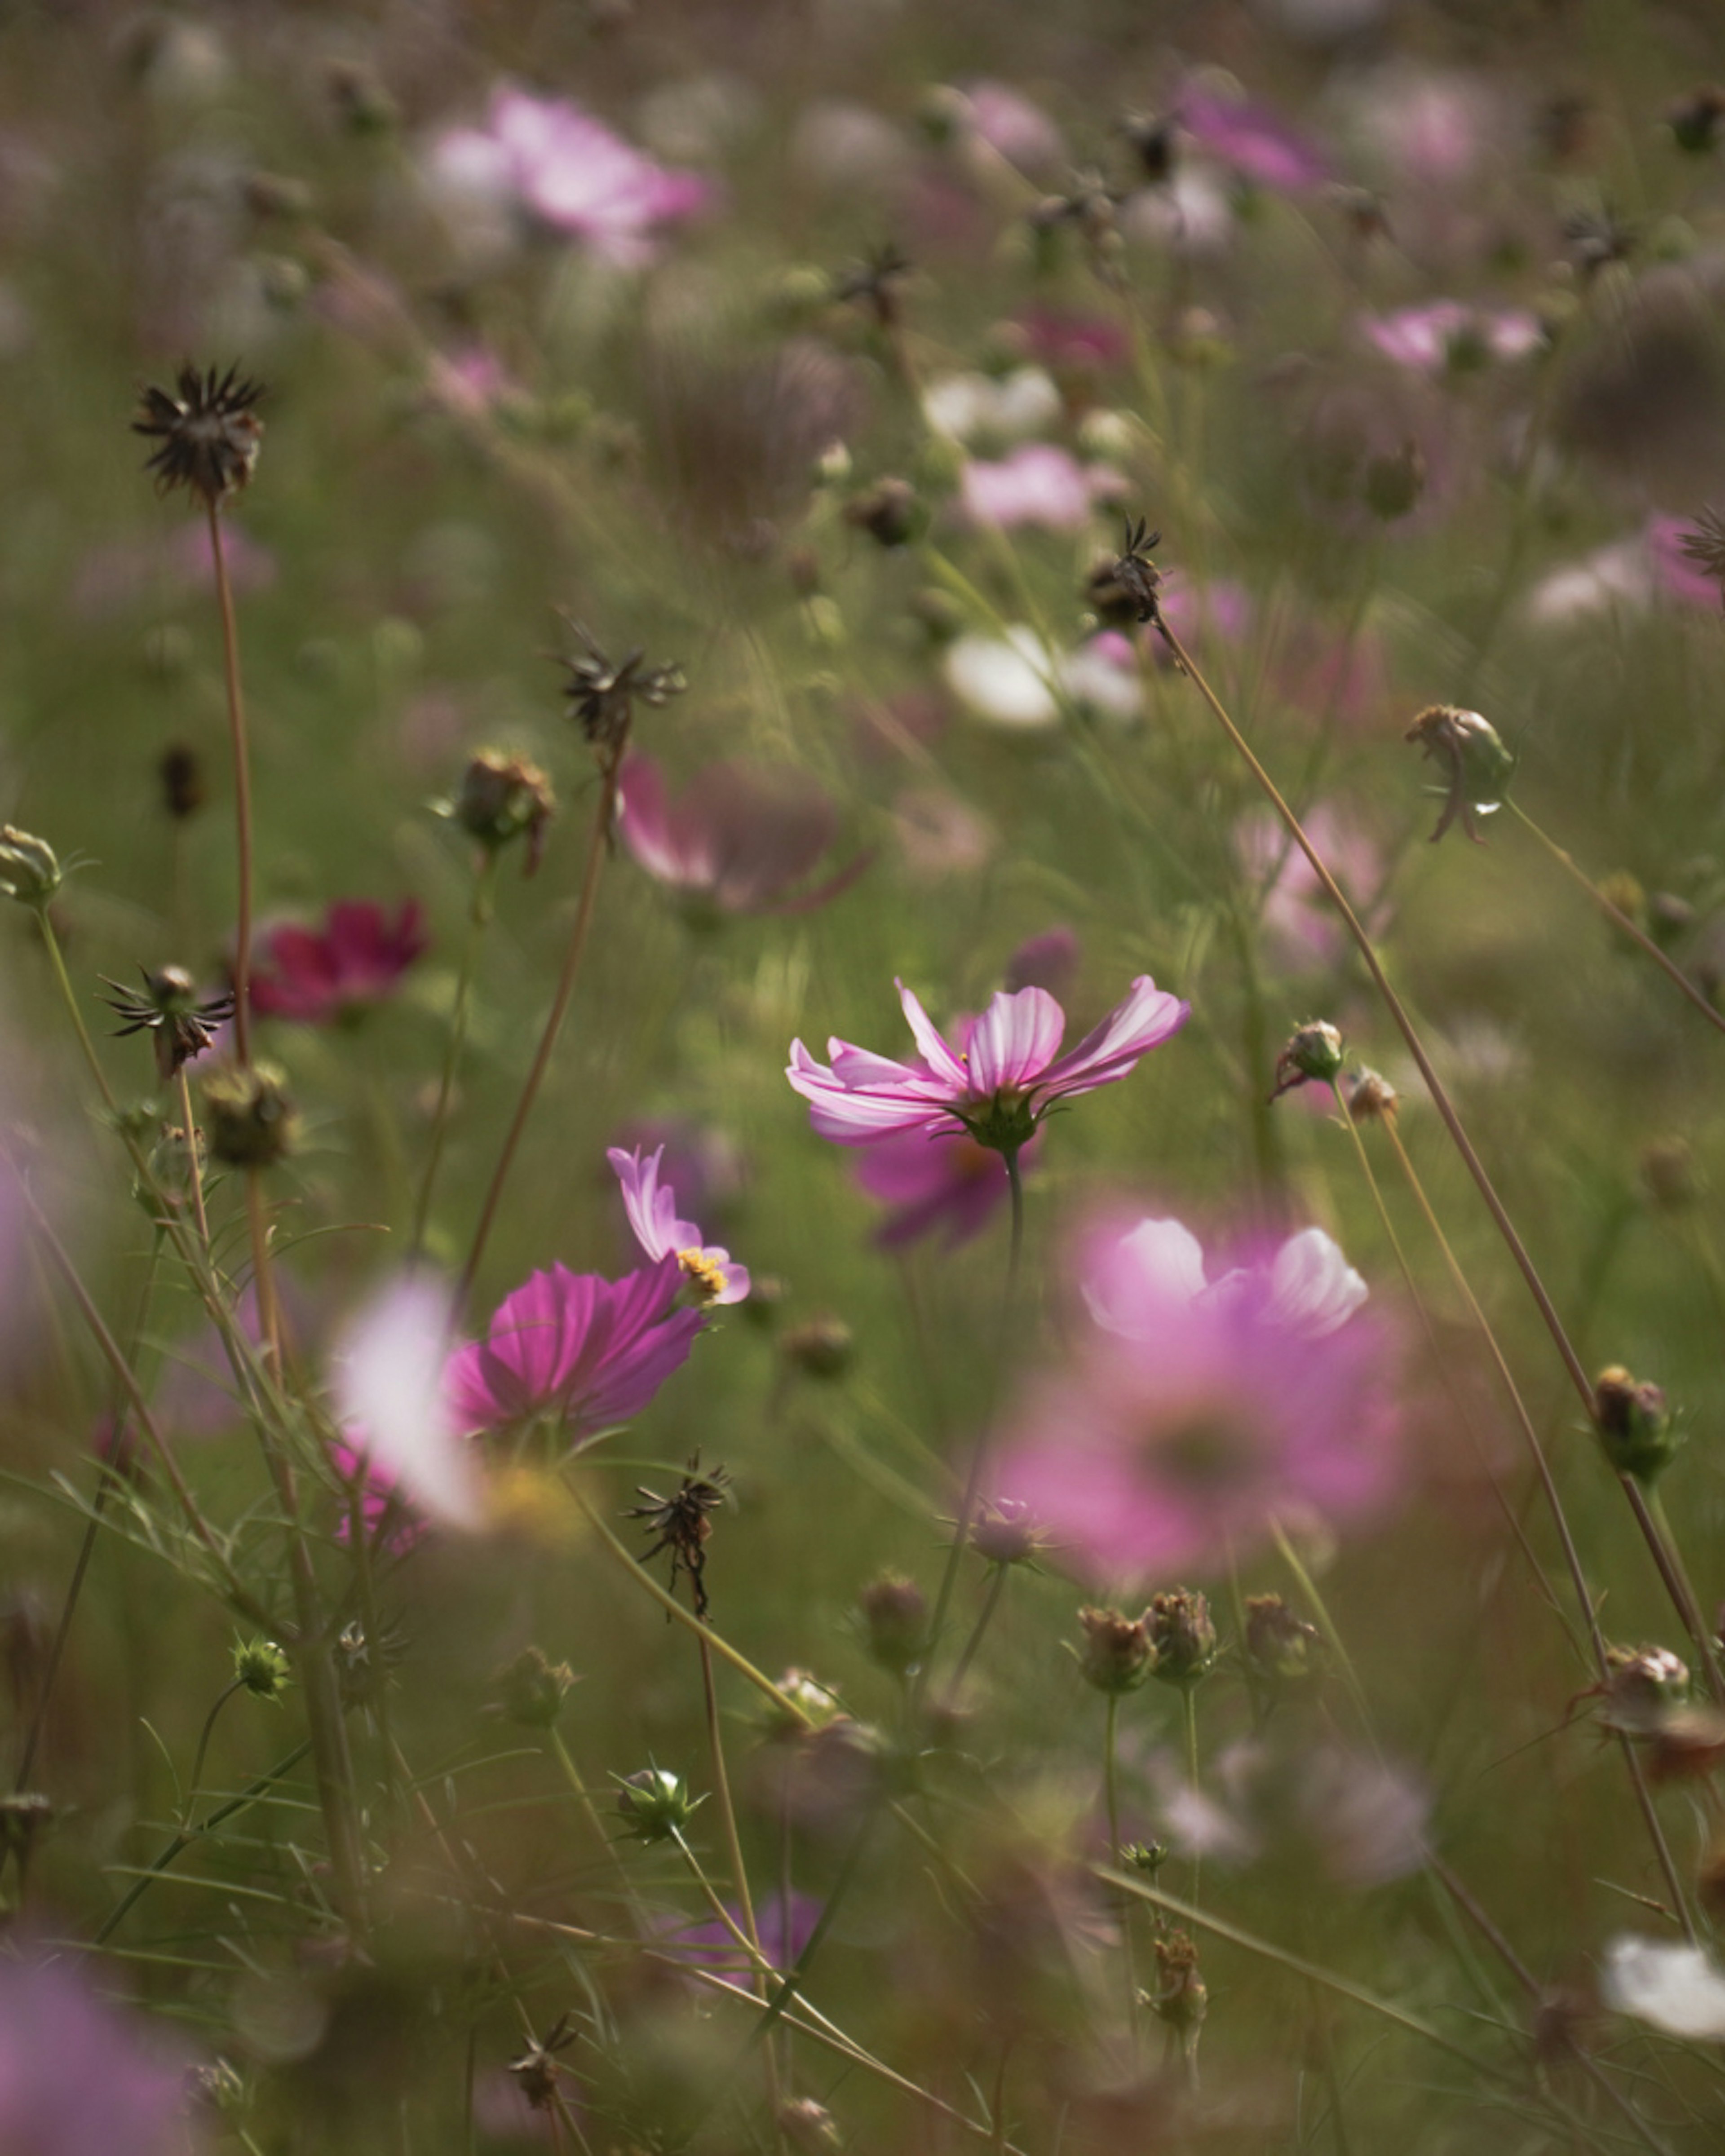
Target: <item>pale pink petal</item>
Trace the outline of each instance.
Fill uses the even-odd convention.
[[[1045,1072],[1044,1081],[1050,1096],[1088,1091],[1129,1071],[1140,1056],[1177,1033],[1190,1015],[1190,1004],[1158,988],[1148,975],[1136,978],[1127,998],[1075,1050]]]
[[[1065,1026],[1064,1014],[1057,1001],[1044,989],[1032,985],[1010,993],[997,993],[971,1032],[968,1045],[970,1088],[978,1096],[991,1096],[1001,1089],[1019,1089],[1045,1070],[1059,1050]]]
[[[398,1281],[374,1301],[352,1328],[334,1371],[335,1392],[343,1424],[363,1434],[358,1440],[372,1467],[395,1481],[418,1510],[443,1523],[471,1531],[483,1523],[483,1489],[471,1450],[459,1433],[444,1385],[444,1351],[449,1309],[447,1291],[421,1277]]]
[[[918,1048],[931,1071],[937,1077],[962,1091],[968,1090],[969,1081],[966,1068],[929,1019],[916,996],[896,978],[905,1015]]]

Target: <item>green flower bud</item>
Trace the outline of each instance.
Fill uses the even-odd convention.
[[[1153,1656],[1152,1672],[1158,1680],[1184,1689],[1200,1681],[1213,1668],[1219,1648],[1218,1635],[1204,1594],[1180,1589],[1153,1595],[1144,1620]]]
[[[494,1677],[499,1707],[506,1718],[525,1727],[550,1730],[558,1718],[567,1694],[577,1681],[567,1663],[552,1665],[536,1645],[526,1649]]]
[[[1330,1084],[1340,1072],[1345,1057],[1343,1035],[1332,1024],[1313,1019],[1301,1026],[1282,1047],[1275,1066],[1272,1100],[1309,1081]]]
[[[1151,1673],[1155,1656],[1144,1620],[1129,1620],[1118,1612],[1090,1606],[1079,1610],[1079,1620],[1086,1636],[1078,1655],[1085,1681],[1105,1694],[1122,1695],[1139,1688]]]
[[[532,875],[542,854],[545,830],[556,806],[552,788],[544,773],[530,762],[487,750],[473,757],[452,799],[434,805],[436,812],[455,823],[493,855],[519,836],[526,836],[526,874]]]
[[[1436,842],[1458,819],[1466,834],[1476,843],[1483,843],[1473,820],[1475,815],[1493,813],[1505,800],[1517,758],[1481,714],[1447,706],[1433,706],[1419,714],[1405,732],[1404,740],[1419,745],[1427,757],[1445,767],[1445,806],[1431,837]]]
[[[1614,1471],[1651,1486],[1669,1464],[1681,1440],[1661,1389],[1654,1383],[1637,1382],[1625,1368],[1614,1364],[1601,1373],[1594,1389],[1594,1418],[1606,1456]]]
[[[277,1643],[260,1638],[236,1643],[234,1653],[235,1681],[255,1697],[276,1702],[291,1680],[289,1658]]]
[[[0,892],[39,911],[44,909],[60,886],[63,875],[54,853],[46,842],[9,825],[0,826]]]
[[[229,1166],[250,1168],[269,1167],[290,1152],[298,1136],[298,1120],[282,1074],[272,1066],[260,1064],[246,1068],[234,1065],[212,1072],[202,1086],[208,1149],[213,1159]]]
[[[684,1779],[670,1770],[650,1767],[619,1779],[618,1810],[625,1821],[628,1832],[646,1845],[680,1838],[702,1799],[691,1798]]]

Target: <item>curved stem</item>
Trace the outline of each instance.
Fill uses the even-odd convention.
[[[949,1697],[959,1691],[995,1614],[1002,1597],[1010,1566],[1005,1563],[997,1563],[978,1617],[953,1669],[947,1688]]]
[[[619,783],[615,762],[607,763],[602,773],[600,795],[573,926],[552,1003],[483,1204],[472,1243],[457,1286],[454,1306],[458,1313],[470,1294],[491,1232],[499,1204],[531,1112],[550,1065],[572,995],[593,912],[602,867],[609,848]]]
[[[244,1688],[243,1681],[236,1676],[218,1693],[204,1722],[198,1743],[187,1784],[185,1804],[185,1820],[182,1830],[189,1830],[191,1811],[195,1802],[208,1749],[217,1721],[223,1707],[237,1692]]]
[[[1680,993],[1717,1029],[1725,1034],[1725,1017],[1692,979],[1594,883],[1567,852],[1554,841],[1511,798],[1503,803],[1513,817],[1587,895],[1608,919],[1666,974]]]

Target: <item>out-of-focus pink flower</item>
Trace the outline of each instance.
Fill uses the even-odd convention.
[[[831,1067],[815,1062],[799,1040],[793,1042],[787,1075],[793,1088],[810,1102],[814,1129],[837,1143],[865,1144],[899,1132],[937,1136],[967,1132],[980,1142],[1005,1152],[1022,1147],[1051,1106],[1127,1075],[1142,1055],[1173,1035],[1190,1015],[1190,1006],[1140,975],[1122,1003],[1072,1051],[1059,1056],[1065,1017],[1057,1000],[1038,987],[996,994],[956,1052],[933,1025],[915,994],[898,983],[903,1009],[920,1053],[913,1063],[901,1064],[835,1039],[829,1041]]]
[[[330,1445],[330,1459],[338,1476],[351,1489],[357,1487],[362,1528],[368,1542],[374,1542],[387,1523],[388,1527],[388,1547],[391,1555],[403,1555],[423,1538],[427,1525],[402,1490],[398,1478],[373,1460],[364,1443],[364,1432],[357,1430],[351,1433],[357,1441],[337,1440]],[[335,1528],[337,1541],[346,1543],[351,1538],[352,1517],[345,1512]]]
[[[930,1235],[941,1236],[947,1248],[955,1248],[980,1234],[1009,1195],[1010,1185],[1004,1158],[964,1132],[942,1137],[911,1132],[879,1139],[860,1148],[853,1173],[857,1186],[889,1209],[874,1239],[881,1249],[895,1249]],[[1024,1170],[1033,1165],[1040,1137],[1032,1137],[1019,1157]]]
[[[957,638],[943,654],[942,672],[948,685],[973,716],[996,726],[1033,731],[1059,723],[1063,700],[1105,718],[1128,721],[1142,711],[1142,691],[1131,640],[1108,631],[1065,653],[1057,653],[1028,624],[1013,624],[998,638],[973,634]]]
[[[1082,954],[1079,936],[1070,927],[1060,924],[1025,941],[1012,953],[1004,969],[1004,985],[1009,993],[1028,987],[1040,988],[1058,998],[1067,991],[1076,973]]]
[[[615,1133],[616,1146],[626,1152],[660,1151],[660,1178],[674,1186],[693,1212],[709,1218],[723,1213],[746,1189],[750,1174],[747,1155],[726,1132],[675,1114],[629,1118]]]
[[[69,1960],[47,1960],[31,1953],[0,1962],[0,2148],[9,2156],[183,2156],[188,2146],[184,2072],[146,2051],[136,2032],[138,2025],[95,1995]]]
[[[540,97],[506,85],[494,91],[485,127],[446,131],[432,149],[432,171],[436,180],[454,195],[516,204],[552,228],[578,239],[603,259],[627,267],[649,260],[657,230],[701,212],[711,200],[712,188],[700,175],[662,167],[569,100]]]
[[[1106,316],[1072,315],[1034,305],[1021,311],[1015,321],[1029,357],[1060,374],[1101,372],[1124,365],[1130,356],[1130,342],[1122,327]]]
[[[214,576],[211,538],[206,522],[196,521],[186,523],[164,543],[155,540],[120,540],[100,544],[83,558],[72,581],[70,603],[73,611],[84,619],[100,619],[163,593],[182,593],[213,589]],[[242,525],[223,520],[224,555],[232,588],[240,594],[268,589],[275,583],[279,569],[274,553],[249,536]]]
[[[1374,348],[1396,364],[1427,376],[1493,362],[1513,362],[1543,349],[1547,340],[1538,317],[1529,310],[1476,308],[1458,300],[1440,300],[1382,316],[1366,314],[1359,317],[1360,330]]]
[[[1189,87],[1179,98],[1175,114],[1182,127],[1204,151],[1258,186],[1279,192],[1296,192],[1321,184],[1332,176],[1331,160],[1312,140],[1266,105],[1249,101],[1228,99],[1196,87]]]
[[[675,1192],[659,1177],[664,1150],[663,1145],[644,1158],[638,1147],[632,1153],[612,1147],[606,1157],[619,1180],[625,1210],[632,1229],[649,1259],[655,1263],[673,1256],[703,1302],[727,1306],[744,1300],[751,1291],[748,1269],[733,1261],[725,1248],[704,1245],[700,1227],[677,1216]]]
[[[975,809],[959,795],[938,787],[905,788],[891,803],[894,832],[908,872],[919,880],[932,881],[968,874],[983,865],[995,849],[996,834]]]
[[[484,1496],[474,1455],[458,1430],[447,1387],[444,1343],[449,1316],[447,1292],[429,1280],[408,1278],[398,1281],[374,1300],[350,1330],[333,1366],[334,1391],[347,1446],[362,1460],[385,1500],[396,1487],[421,1512],[443,1524],[470,1531],[482,1524]]]
[[[1304,853],[1293,844],[1273,814],[1250,812],[1235,829],[1235,849],[1245,870],[1264,886],[1260,923],[1278,968],[1292,973],[1334,964],[1348,947],[1348,935]],[[1363,921],[1375,925],[1374,900],[1387,873],[1381,852],[1366,832],[1322,803],[1307,813],[1302,820],[1318,851]]]
[[[418,902],[406,900],[393,916],[373,901],[343,901],[331,906],[320,930],[285,922],[265,930],[259,939],[259,960],[251,981],[252,1006],[258,1014],[313,1024],[330,1024],[359,1012],[393,994],[407,969],[426,949],[428,940]]]
[[[576,1275],[560,1265],[536,1273],[499,1306],[484,1338],[458,1349],[447,1365],[446,1382],[458,1426],[470,1431],[499,1429],[540,1415],[556,1414],[575,1444],[643,1411],[667,1378],[682,1365],[705,1320],[700,1309],[674,1309],[684,1276],[677,1259],[670,1257],[615,1282],[592,1274]]]
[[[482,345],[471,345],[454,353],[433,353],[427,369],[427,392],[433,403],[459,416],[477,418],[489,412],[516,387],[501,359]]]
[[[1253,1248],[1212,1282],[1199,1242],[1177,1221],[1148,1219],[1125,1228],[1117,1219],[1091,1232],[1081,1264],[1081,1285],[1096,1324],[1069,1370],[1033,1388],[995,1473],[995,1494],[1027,1505],[1066,1563],[1098,1583],[1134,1583],[1216,1566],[1262,1541],[1275,1521],[1314,1512],[1336,1522],[1381,1506],[1394,1488],[1397,1470],[1386,1334],[1358,1309],[1365,1288],[1327,1237],[1311,1229],[1276,1248]]]
[[[1720,608],[1721,588],[1718,580],[1684,552],[1683,541],[1694,529],[1693,520],[1656,512],[1649,517],[1643,533],[1643,542],[1656,588],[1666,595],[1704,608],[1716,615]]]
[[[871,853],[860,852],[822,883],[798,891],[794,887],[814,870],[831,845],[839,825],[839,812],[819,786],[793,772],[763,772],[735,763],[716,763],[699,773],[675,803],[669,798],[661,768],[651,756],[634,752],[623,766],[618,824],[625,845],[643,869],[680,893],[699,913],[803,912],[823,904],[848,888],[871,862]]]
[[[1182,644],[1195,650],[1242,644],[1251,630],[1254,610],[1250,597],[1242,585],[1224,578],[1198,586],[1175,571],[1167,576],[1157,595],[1160,612]],[[1172,656],[1158,639],[1152,645],[1160,664],[1172,665]]]
[[[776,1970],[786,1971],[797,1961],[813,1936],[823,1905],[815,1898],[793,1892],[788,1897],[775,1890],[755,1905],[756,1929],[762,1953]],[[739,1989],[749,1988],[753,1964],[729,1929],[715,1917],[703,1922],[676,1929],[664,1940],[664,1949],[691,1966],[709,1971]],[[746,1931],[740,1905],[730,1902],[724,1904],[737,1928]]]
[[[1098,502],[1119,499],[1122,483],[1118,475],[1103,465],[1081,465],[1067,451],[1049,444],[1025,444],[998,462],[968,459],[961,471],[959,499],[963,513],[972,523],[1005,529],[1032,524],[1058,531],[1079,530],[1088,523]]]
[[[1152,1763],[1159,1799],[1159,1825],[1172,1846],[1182,1853],[1248,1863],[1281,1847],[1308,1870],[1313,1856],[1330,1878],[1346,1888],[1363,1889],[1404,1876],[1426,1861],[1430,1800],[1414,1776],[1388,1761],[1329,1743],[1295,1750],[1252,1738],[1226,1747],[1213,1762],[1213,1791],[1194,1789],[1172,1758]]]
[[[1494,93],[1484,78],[1392,66],[1359,77],[1355,103],[1360,130],[1374,151],[1398,173],[1424,191],[1452,190],[1474,172],[1495,123]]]
[[[1060,131],[1045,113],[1017,90],[999,80],[982,80],[968,84],[957,95],[952,112],[961,126],[1019,170],[1032,173],[1062,165],[1067,154]]]

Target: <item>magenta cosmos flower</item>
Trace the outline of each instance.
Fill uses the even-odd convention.
[[[436,177],[455,193],[520,207],[548,226],[582,241],[597,255],[625,267],[649,260],[658,228],[698,213],[711,201],[711,187],[696,174],[663,168],[571,101],[542,97],[504,85],[494,92],[485,127],[447,131],[436,144],[432,160]]]
[[[607,1158],[619,1178],[629,1225],[649,1260],[657,1263],[673,1256],[703,1303],[727,1306],[745,1300],[750,1291],[750,1273],[722,1247],[705,1245],[700,1227],[677,1216],[675,1192],[659,1178],[665,1149],[662,1144],[644,1158],[639,1146],[631,1153],[615,1147],[608,1150]]]
[[[260,940],[259,958],[251,979],[251,1005],[257,1013],[312,1024],[327,1024],[350,1016],[393,993],[405,972],[425,950],[428,942],[420,906],[409,899],[392,915],[372,901],[345,901],[331,905],[320,929],[284,922],[265,931]]]
[[[836,1039],[829,1040],[830,1067],[815,1061],[799,1040],[793,1041],[786,1076],[809,1104],[815,1132],[841,1144],[860,1145],[909,1132],[937,1137],[967,1132],[979,1143],[1005,1153],[1018,1152],[1055,1102],[1091,1091],[1129,1074],[1141,1056],[1178,1032],[1190,1014],[1190,1006],[1140,975],[1122,1003],[1069,1055],[1059,1056],[1065,1017],[1055,998],[1036,986],[996,994],[957,1050],[936,1029],[914,993],[896,983],[920,1055],[911,1063],[900,1063]]]
[[[1371,1512],[1391,1494],[1398,1475],[1386,1332],[1361,1312],[1367,1288],[1322,1231],[1311,1229],[1277,1246],[1257,1246],[1213,1280],[1197,1240],[1177,1221],[1147,1219],[1128,1227],[1117,1221],[1091,1234],[1081,1260],[1081,1287],[1094,1323],[1071,1368],[1034,1387],[1003,1451],[995,1481],[999,1497],[1025,1505],[1071,1568],[1096,1582],[1126,1585],[1220,1566],[1261,1542],[1275,1522],[1317,1514],[1334,1523]]]
[[[888,1209],[874,1240],[882,1249],[896,1249],[926,1235],[938,1235],[952,1249],[979,1235],[1010,1193],[1010,1182],[1002,1154],[979,1143],[966,1132],[940,1137],[914,1132],[879,1138],[860,1149],[853,1176],[859,1187]],[[1040,1141],[1034,1137],[1024,1147],[1020,1158],[1027,1168],[1032,1163]]]
[[[1317,145],[1271,108],[1257,103],[1222,97],[1194,86],[1182,93],[1176,111],[1180,126],[1204,151],[1258,186],[1276,192],[1294,192],[1320,185],[1331,176],[1331,162]]]
[[[577,1443],[643,1411],[667,1378],[683,1364],[704,1322],[701,1310],[673,1308],[685,1276],[675,1256],[614,1282],[595,1275],[573,1273],[560,1265],[536,1273],[499,1306],[484,1338],[458,1349],[446,1368],[445,1387],[459,1427],[469,1431],[501,1429],[542,1415],[557,1415]]]
[[[862,852],[821,883],[797,889],[827,853],[837,832],[839,815],[829,799],[814,783],[789,771],[766,772],[726,762],[706,767],[674,802],[668,795],[662,771],[654,758],[639,752],[628,757],[622,770],[618,828],[628,850],[648,873],[677,892],[692,915],[807,911],[837,896],[865,870],[873,856]]]

